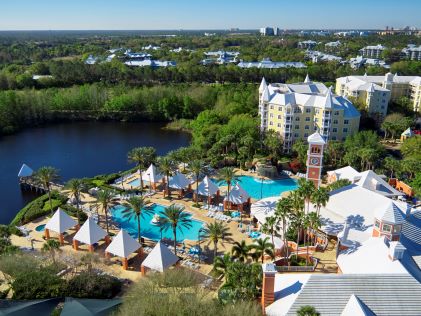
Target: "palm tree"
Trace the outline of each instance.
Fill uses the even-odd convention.
[[[231,236],[229,229],[224,223],[215,221],[214,223],[207,223],[203,231],[204,233],[204,238],[209,239],[210,242],[213,242],[214,246],[214,258],[216,258],[217,254],[217,250],[219,239],[224,240],[224,238]]]
[[[246,244],[247,243],[243,240],[240,242],[234,242],[234,244],[232,248],[232,253],[234,258],[237,259],[241,262],[243,262],[247,261],[247,260],[250,255],[250,246]]]
[[[229,201],[229,196],[232,183],[235,181],[239,182],[239,178],[237,174],[236,176],[236,172],[234,168],[230,167],[225,167],[219,170],[219,177],[217,177],[221,180],[224,180],[227,184],[227,198]]]
[[[97,195],[97,202],[102,208],[104,212],[105,216],[106,228],[107,234],[109,234],[109,223],[108,214],[109,208],[115,205],[116,203],[114,199],[114,192],[108,189],[104,189],[106,190],[100,190]]]
[[[271,235],[272,244],[274,244],[274,236],[275,234],[280,228],[278,224],[279,223],[279,219],[275,216],[271,216],[271,217],[266,218],[266,222],[263,224],[262,229],[263,233]]]
[[[297,316],[320,316],[320,313],[312,306],[307,305],[303,306],[299,309],[297,311]]]
[[[288,252],[289,252],[287,232],[287,223],[293,212],[292,203],[290,198],[288,197],[289,198],[284,198],[279,201],[277,205],[277,207],[275,211],[275,215],[282,223],[282,236],[286,251],[286,258],[288,258],[289,257]]]
[[[174,204],[173,204],[168,207],[166,207],[162,214],[164,216],[162,224],[163,230],[167,230],[171,228],[173,232],[174,242],[174,253],[177,254],[177,248],[176,250],[177,242],[177,230],[183,228],[191,228],[192,224],[191,223],[191,215],[184,211],[184,207]]]
[[[274,258],[274,244],[269,242],[269,237],[264,238],[266,239],[257,239],[250,247],[252,250],[253,248],[255,252],[253,254],[255,259],[258,260],[260,257],[262,265],[264,262],[264,258],[265,254],[271,256],[269,257]]]
[[[213,267],[214,265],[214,270],[216,271],[221,275],[225,276],[227,270],[229,266],[233,261],[233,259],[229,253],[225,253],[223,257],[218,256],[214,258],[214,262]]]
[[[141,245],[141,231],[140,218],[144,216],[145,214],[149,214],[152,213],[152,210],[145,209],[145,206],[151,201],[147,200],[146,201],[143,197],[139,197],[135,196],[130,198],[127,202],[124,202],[124,206],[127,208],[122,212],[124,217],[129,219],[134,218],[137,220],[138,237],[138,241]]]
[[[56,240],[52,239],[48,239],[43,245],[41,249],[44,252],[48,252],[50,255],[52,259],[54,266],[56,263],[55,256],[56,252],[60,251],[60,243]]]
[[[313,241],[312,241],[315,246],[316,244],[316,232],[321,226],[322,225],[320,216],[318,213],[314,212],[310,212],[308,215],[308,217],[309,225],[313,232],[314,237]]]
[[[195,202],[197,205],[198,201],[198,196],[197,191],[198,193],[199,179],[200,175],[204,170],[204,163],[200,160],[194,160],[189,163],[189,170],[194,174],[196,182],[196,193]]]
[[[302,222],[304,234],[304,244],[306,247],[306,264],[308,265],[309,250],[309,246],[308,241],[309,236],[310,222],[308,214],[304,214],[303,222]]]
[[[305,219],[305,215],[304,212],[300,211],[295,213],[294,212],[292,219],[292,224],[295,228],[297,231],[297,239],[296,241],[297,245],[296,254],[298,260],[298,252],[300,237],[302,227],[303,229]]]
[[[53,210],[51,196],[51,183],[58,180],[59,178],[58,170],[56,168],[48,166],[45,166],[40,168],[35,172],[34,177],[35,181],[39,183],[44,189],[48,193],[49,203],[50,205],[51,215],[53,215]]]
[[[130,163],[134,163],[137,165],[139,173],[140,178],[141,190],[141,194],[143,194],[143,189],[144,185],[142,175],[143,170],[146,168],[155,160],[156,156],[156,152],[155,148],[151,147],[136,147],[138,148],[134,148],[128,152],[128,159]]]
[[[86,185],[84,181],[81,179],[72,179],[67,182],[65,187],[69,189],[70,191],[70,196],[74,198],[76,202],[77,212],[77,217],[78,223],[80,226],[80,199],[82,191],[86,190]]]
[[[166,179],[166,194],[169,198],[171,194],[169,186],[169,178],[175,170],[176,168],[174,161],[167,157],[162,157],[159,161],[158,167],[161,173],[165,175]]]
[[[320,214],[320,210],[322,206],[325,207],[330,197],[328,189],[323,187],[320,187],[320,188],[314,191],[311,197],[311,202],[315,204],[316,206],[317,215],[318,214]]]
[[[307,208],[306,213],[310,212],[309,211],[309,205],[311,197],[316,188],[313,182],[304,178],[300,178],[298,181],[298,190],[297,190],[301,196],[305,199],[305,201],[307,204]]]
[[[296,190],[291,193],[288,198],[290,199],[292,208],[295,213],[302,212],[304,208],[304,202],[303,198],[298,190]]]

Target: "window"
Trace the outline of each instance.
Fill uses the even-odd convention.
[[[338,124],[338,120],[333,120],[333,124],[337,125]]]
[[[332,136],[331,138],[332,140],[336,140],[336,136]]]
[[[344,120],[344,124],[347,125],[349,124],[349,120]]]
[[[316,154],[320,154],[321,151],[319,147],[311,147],[311,153]]]
[[[401,231],[402,225],[395,225],[394,228],[394,233],[399,233]]]
[[[380,228],[380,223],[377,219],[375,222],[375,227]]]
[[[296,117],[295,119],[296,121],[300,121],[300,117]]]
[[[272,127],[273,123],[271,120],[269,124],[270,125],[271,125]]]
[[[316,130],[317,132],[318,127],[316,124],[314,127],[315,132]]]
[[[270,117],[273,118],[273,113],[270,113]]]
[[[348,128],[343,128],[343,133],[347,133],[348,132]]]
[[[306,125],[305,128],[305,130],[309,130],[309,125]]]
[[[306,108],[306,113],[311,113],[311,108]]]
[[[337,132],[337,128],[332,128],[332,132],[335,133]]]
[[[270,109],[273,109],[275,107],[272,105],[270,105]]]
[[[278,122],[277,127],[279,127],[280,129],[281,125],[280,122],[279,124]]]
[[[316,118],[315,117],[314,122],[319,122],[319,120],[320,119]]]
[[[279,118],[277,119],[281,119],[281,115],[276,116]]]
[[[294,135],[295,138],[298,138],[299,136],[298,132],[297,134],[296,132]]]
[[[282,107],[280,105],[278,108],[278,111],[282,111]]]
[[[308,133],[305,133],[304,136],[305,138],[308,137]]]
[[[310,117],[306,117],[305,120],[307,122],[311,121],[310,120]]]
[[[338,116],[336,115],[339,115],[339,111],[335,111],[334,114],[334,115]]]
[[[392,231],[392,226],[388,224],[383,224],[382,227],[382,231],[387,232],[391,233],[390,232]]]
[[[319,109],[316,109],[315,112],[317,114],[319,114]]]
[[[295,129],[298,130],[300,126],[299,125],[295,125]]]

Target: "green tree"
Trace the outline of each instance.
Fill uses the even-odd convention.
[[[309,206],[311,198],[314,193],[316,189],[314,184],[315,183],[311,181],[304,178],[300,178],[299,180],[298,178],[298,190],[297,190],[301,196],[305,201],[307,204],[307,214],[309,211]]]
[[[227,197],[229,200],[231,186],[234,181],[239,181],[239,178],[234,168],[230,167],[225,167],[221,169],[220,168],[218,175],[219,180],[222,180],[226,182],[227,186]]]
[[[229,253],[226,253],[222,256],[220,256],[214,257],[213,269],[220,275],[225,276],[227,270],[229,265],[233,262],[233,259]]]
[[[125,210],[121,213],[123,213],[123,217],[129,219],[135,218],[137,222],[138,237],[138,241],[141,245],[141,217],[143,218],[146,214],[150,214],[154,212],[146,207],[148,203],[149,205],[150,201],[143,198],[144,197],[133,196],[126,202],[124,202]]]
[[[303,306],[298,310],[297,311],[297,316],[319,316],[320,314],[313,306],[305,305],[307,306]]]
[[[184,207],[174,204],[173,204],[168,207],[166,207],[162,214],[164,216],[162,224],[163,229],[166,230],[171,229],[173,233],[174,243],[174,253],[177,254],[177,230],[184,228],[188,229],[192,227],[192,222],[190,214],[184,211]]]
[[[203,173],[205,171],[205,167],[203,162],[200,160],[194,160],[189,163],[189,169],[190,171],[194,176],[196,184],[196,193],[198,192],[199,180],[201,173]],[[196,194],[195,199],[195,203],[198,204],[198,194]]]
[[[263,265],[264,261],[264,256],[267,255],[273,258],[275,257],[274,250],[274,244],[269,242],[269,237],[267,237],[264,239],[258,238],[260,239],[255,240],[254,244],[253,244],[249,247],[254,250],[253,256],[255,260],[259,260],[259,257]]]
[[[50,207],[51,211],[51,215],[53,215],[53,209],[51,197],[51,184],[59,179],[58,170],[53,167],[45,166],[40,168],[35,172],[34,177],[35,181],[41,185],[48,194]]]
[[[314,236],[313,244],[316,245],[316,234],[318,230],[321,226],[322,225],[321,220],[321,218],[319,214],[315,212],[310,212],[308,215],[308,223],[310,228],[313,232]]]
[[[296,242],[297,246],[296,253],[296,257],[298,261],[298,253],[300,238],[301,230],[303,229],[305,222],[305,216],[304,212],[300,211],[297,212],[292,215],[292,223],[291,221],[292,226],[296,229],[297,233],[297,237]]]
[[[80,179],[72,179],[67,182],[65,187],[70,190],[70,196],[74,198],[76,202],[78,224],[80,225],[80,204],[81,196],[82,192],[86,190],[86,185],[84,181]]]
[[[299,139],[293,144],[292,149],[293,153],[297,156],[297,159],[302,166],[303,166],[306,164],[307,156],[308,145],[305,144],[304,141],[303,141]]]
[[[319,187],[318,189],[314,191],[311,197],[311,202],[315,204],[316,206],[316,210],[317,214],[320,214],[320,210],[323,205],[324,208],[329,200],[330,194],[329,196],[329,191],[328,189],[323,187]]]
[[[343,187],[350,185],[351,183],[352,182],[347,179],[341,179],[329,184],[328,189],[330,192],[336,190],[337,190]]]
[[[281,151],[283,144],[283,142],[281,136],[276,132],[272,130],[270,130],[265,133],[263,143],[265,147],[271,156],[273,158],[277,158]]]
[[[100,190],[97,195],[97,203],[102,207],[105,217],[106,229],[108,235],[109,233],[109,220],[108,216],[109,208],[115,205],[116,203],[114,196],[114,192],[108,189],[103,189],[105,190]]]
[[[280,219],[279,220],[282,224],[282,236],[286,251],[286,258],[290,257],[289,256],[288,252],[289,252],[288,242],[287,229],[287,224],[293,213],[293,210],[292,203],[291,199],[287,197],[282,199],[278,201],[275,212],[275,216]]]
[[[214,223],[207,223],[204,229],[204,238],[208,239],[209,241],[213,243],[214,247],[214,258],[216,258],[218,253],[218,243],[219,241],[231,236],[229,229],[224,223],[215,221]]]
[[[400,162],[396,159],[391,156],[389,156],[384,159],[383,164],[384,168],[388,170],[390,173],[390,178],[394,178],[395,173],[400,171]]]
[[[175,165],[174,161],[167,157],[163,157],[159,159],[158,163],[158,167],[160,171],[166,178],[166,196],[170,197],[171,193],[169,185],[169,178],[173,173],[176,169],[176,165]]]
[[[421,136],[415,136],[409,138],[404,141],[401,147],[401,151],[405,158],[412,157],[416,159],[421,160]]]
[[[234,242],[234,244],[232,248],[232,254],[234,258],[239,260],[241,262],[246,262],[251,254],[250,251],[250,246],[245,243],[247,242],[243,240],[240,242]]]
[[[143,182],[142,173],[151,163],[155,161],[156,157],[156,152],[155,148],[151,147],[137,147],[139,148],[134,148],[128,152],[128,159],[130,163],[134,163],[137,165],[139,173],[140,178],[141,190],[141,194],[143,194],[144,183]]]
[[[55,257],[56,253],[60,251],[60,244],[57,240],[49,239],[43,244],[43,245],[41,249],[44,252],[48,252],[50,255],[54,265],[56,265],[56,259]]]

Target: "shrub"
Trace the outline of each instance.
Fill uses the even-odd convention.
[[[80,298],[86,298],[107,299],[112,298],[120,292],[122,284],[117,278],[107,275],[98,275],[93,273],[84,272],[74,277],[68,282],[66,294],[68,296]]]
[[[63,296],[65,287],[65,281],[56,275],[51,273],[51,271],[43,269],[38,270],[34,270],[23,274],[19,274],[12,283],[13,299],[42,299],[55,297],[59,297]]]

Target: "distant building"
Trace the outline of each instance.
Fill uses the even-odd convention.
[[[87,59],[85,60],[85,64],[87,64],[92,65],[97,63],[99,59],[97,58],[99,57],[94,57],[93,55],[89,55]]]
[[[289,68],[306,68],[306,65],[301,62],[274,62],[267,58],[268,59],[264,59],[260,62],[248,62],[240,61],[240,63],[238,63],[238,67],[243,68],[263,68],[268,69]]]
[[[264,36],[274,36],[275,34],[274,28],[270,27],[264,27],[260,29],[260,34]]]
[[[342,62],[342,58],[337,56],[328,54],[319,51],[315,51],[310,50],[306,51],[306,57],[311,60],[312,60],[313,63],[323,62],[330,61]]]
[[[386,47],[380,44],[379,44],[375,46],[367,46],[363,48],[359,51],[362,56],[365,57],[377,59],[381,58],[382,53],[387,49]]]
[[[351,58],[349,61],[351,68],[356,69],[368,65],[373,66],[377,66],[382,67],[388,69],[390,68],[390,65],[386,64],[387,63],[383,60],[371,58],[365,58],[361,56],[357,56],[356,58]]]
[[[142,50],[159,50],[162,48],[159,46],[148,45],[143,47],[142,46]]]
[[[125,62],[125,65],[135,67],[150,67],[154,68],[163,67],[172,67],[176,66],[176,62],[172,61],[160,61],[148,59],[144,59],[146,60],[130,60]]]
[[[414,112],[420,112],[421,108],[421,76],[400,76],[389,73],[384,76],[351,76],[338,78],[336,81],[336,93],[343,96],[353,96],[365,102],[369,113],[382,113],[384,116],[387,112],[387,105],[390,100],[397,100],[402,97],[406,97],[410,99],[413,105]]]
[[[402,49],[401,56],[402,58],[406,58],[410,60],[419,61],[421,61],[421,45],[417,47],[414,45],[409,44],[406,48]]]
[[[334,50],[341,46],[343,44],[339,41],[334,41],[336,42],[329,42],[325,44],[325,48],[328,50]]]
[[[298,48],[303,49],[313,49],[317,44],[317,42],[312,40],[305,40],[307,41],[302,41],[298,42]]]
[[[216,51],[208,51],[210,52],[205,52],[204,54],[207,58],[201,61],[202,65],[218,64],[223,65],[221,64],[237,63],[238,61],[239,52]]]
[[[285,152],[289,152],[294,142],[300,139],[305,140],[317,130],[325,139],[338,140],[344,140],[347,136],[359,131],[360,114],[349,100],[341,96],[336,96],[322,83],[314,83],[307,77],[303,83],[289,84],[276,83],[268,85],[263,77],[259,90],[259,111],[261,122],[261,131],[273,130],[278,133],[283,140],[283,148]]]

